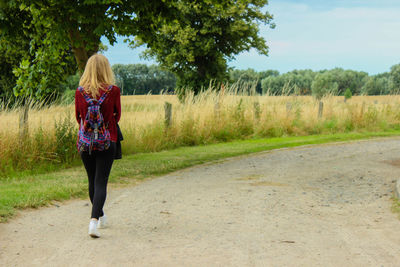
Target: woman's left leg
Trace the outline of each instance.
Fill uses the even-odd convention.
[[[87,152],[81,152],[80,155],[85,168],[88,176],[88,188],[90,200],[93,205],[94,191],[94,184],[96,173],[96,159],[94,155],[89,155],[89,153]]]
[[[96,153],[96,172],[94,184],[94,193],[92,211],[91,218],[100,219],[98,218],[104,215],[103,208],[106,198],[107,187],[108,179],[111,169],[114,160],[116,147],[114,142],[112,142],[108,150],[99,152]]]

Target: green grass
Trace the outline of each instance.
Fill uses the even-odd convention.
[[[400,199],[394,197],[392,200],[393,200],[392,209],[392,211],[398,215],[399,219],[400,219]]]
[[[400,136],[400,131],[379,132],[348,133],[294,137],[286,137],[263,139],[251,139],[203,146],[183,147],[172,150],[150,153],[143,153],[124,156],[122,160],[115,161],[110,177],[110,184],[129,184],[135,181],[160,175],[191,166],[224,158],[286,147],[292,147],[310,144],[319,144],[338,141],[345,141],[388,136]],[[21,174],[6,178],[0,180],[0,222],[5,222],[14,215],[17,209],[30,208],[35,208],[46,205],[57,199],[57,201],[87,196],[87,178],[83,167],[79,166],[54,172],[34,175]]]

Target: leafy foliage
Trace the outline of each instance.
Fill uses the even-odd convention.
[[[77,88],[79,85],[80,76],[78,72],[77,74],[68,76],[65,81],[65,82],[61,84],[62,95],[61,100],[60,98],[62,104],[70,104],[74,102],[75,98],[75,92]]]
[[[352,93],[350,89],[351,88],[347,88],[344,94],[345,99],[350,99],[352,97]]]
[[[398,64],[392,66],[390,72],[389,84],[389,88],[390,92],[397,94],[399,94],[400,92],[400,64]]]
[[[166,71],[155,65],[148,66],[144,64],[130,64],[128,65],[118,64],[111,66],[116,77],[116,84],[120,87],[123,94],[145,94],[150,93],[157,94],[161,92],[161,90],[166,91],[172,92],[176,85],[176,78],[174,74],[168,71]]]
[[[17,67],[26,53],[29,49],[29,39],[27,39],[23,30],[22,32],[24,21],[31,19],[30,18],[29,13],[15,8],[11,8],[6,6],[5,2],[0,1],[0,99],[10,101],[13,97],[13,89],[16,83],[16,78],[13,72],[13,68]]]
[[[40,98],[58,90],[60,83],[77,70],[83,71],[87,58],[101,49],[100,37],[106,37],[112,46],[115,42],[116,33],[129,38],[135,36],[135,40],[130,39],[132,45],[146,44],[148,48],[147,55],[155,57],[163,66],[178,75],[178,85],[199,89],[213,79],[221,81],[228,75],[226,61],[241,52],[253,48],[266,55],[268,50],[265,40],[258,35],[260,23],[269,24],[273,27],[271,14],[260,10],[269,2],[265,0],[244,0],[240,1],[228,0],[219,1],[215,0],[200,1],[144,0],[86,0],[80,1],[58,0],[2,0],[0,6],[3,14],[0,18],[3,25],[0,34],[1,39],[11,40],[17,35],[23,40],[28,52],[20,57],[12,67],[17,78],[14,94],[20,96],[33,95]],[[21,48],[13,46],[14,51]],[[13,16],[18,13],[22,16]],[[19,32],[15,29],[24,29]]]
[[[262,87],[263,93],[267,93],[273,95],[291,94],[292,93],[297,94],[301,94],[306,95],[310,93],[311,84],[316,74],[310,70],[296,70],[280,75],[270,76],[262,80]]]
[[[252,83],[256,82],[256,92],[260,93],[261,95],[262,91],[262,88],[261,81],[266,78],[269,77],[275,77],[279,75],[279,72],[275,70],[270,70],[258,72],[253,69],[250,68],[246,70],[230,69],[229,72],[229,80],[231,83],[235,83],[239,81],[241,81],[245,83]]]
[[[389,77],[388,73],[383,73],[385,74],[374,75],[376,76],[371,76],[366,79],[364,84],[362,88],[361,89],[361,94],[368,95],[379,95],[388,94],[390,93],[389,86]]]
[[[16,80],[13,80],[13,92],[15,96],[24,98],[31,97],[41,100],[55,94],[59,91],[59,84],[69,72],[73,69],[71,53],[66,42],[60,35],[52,34],[51,30],[53,26],[50,20],[44,17],[39,10],[34,8],[34,3],[28,6],[22,1],[8,1],[1,3],[1,21],[0,36],[2,41],[0,44],[0,50],[7,50],[14,59],[7,65],[7,76],[11,71],[16,75]]]
[[[344,70],[340,68],[336,68],[331,70],[322,72],[316,76],[312,84],[312,89],[313,95],[319,96],[329,93],[336,95],[343,95],[346,89],[349,88],[352,94],[360,94],[368,74],[364,72],[359,72],[351,70]]]
[[[333,73],[328,72],[324,72],[326,73],[321,73],[316,76],[314,81],[312,83],[312,94],[318,99],[319,99],[328,94],[337,95],[339,91],[338,89],[339,87],[338,83],[335,76],[334,77]]]
[[[254,48],[262,54],[267,55],[269,51],[264,39],[258,35],[259,31],[259,23],[269,24],[273,29],[272,15],[261,10],[268,2],[267,0],[245,0],[241,1],[227,0],[213,0],[201,1],[184,0],[170,2],[168,6],[174,13],[174,20],[154,17],[151,22],[153,27],[152,34],[141,31],[131,43],[134,47],[146,44],[147,48],[145,56],[154,58],[164,67],[176,74],[178,78],[178,87],[187,87],[199,92],[202,87],[207,87],[211,80],[224,81],[227,77],[227,60],[233,59],[236,54]]]
[[[311,70],[296,70],[279,75],[271,75],[261,81],[263,93],[268,93],[274,95],[289,94],[287,93],[305,95],[312,94],[318,98],[327,94],[340,95],[344,95],[345,90],[349,89],[352,95],[370,95],[393,94],[397,94],[398,90],[395,85],[397,70],[400,73],[400,66],[398,70],[395,64],[390,73],[386,72],[381,74],[370,76],[367,73],[337,68],[330,70],[324,70],[316,72]]]
[[[18,79],[12,80],[6,84],[16,83],[14,94],[21,97],[32,96],[41,99],[58,92],[62,86],[64,79],[78,70],[83,71],[88,57],[100,50],[105,48],[101,46],[100,39],[104,35],[112,45],[115,41],[115,34],[135,35],[137,31],[146,31],[142,24],[141,18],[151,18],[162,15],[166,1],[158,1],[154,0],[146,1],[111,0],[107,1],[99,0],[70,1],[64,0],[13,0],[0,2],[0,18],[1,22],[0,35],[0,51],[6,49],[11,44],[11,52],[19,55],[18,60],[9,64],[3,73],[9,76],[11,68]],[[18,43],[12,44],[14,39],[21,40],[22,46]],[[3,77],[0,81],[5,84]]]

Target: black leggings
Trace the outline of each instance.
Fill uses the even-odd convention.
[[[89,194],[92,205],[92,209],[91,218],[98,218],[104,215],[103,211],[103,207],[106,199],[107,185],[109,175],[114,159],[116,150],[116,146],[115,142],[111,142],[109,149],[102,151],[92,151],[90,156],[88,152],[81,152],[81,157],[86,170],[88,176],[89,186]]]

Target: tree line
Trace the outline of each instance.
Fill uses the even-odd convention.
[[[340,68],[336,68],[329,70],[314,71],[309,69],[303,70],[295,70],[281,74],[277,71],[271,70],[258,72],[252,69],[244,70],[232,70],[229,72],[230,82],[237,82],[238,80],[255,83],[257,92],[261,94],[280,95],[294,94],[299,95],[313,95],[319,98],[326,94],[343,95],[348,88],[353,95],[376,95],[399,94],[400,90],[400,64],[396,64],[391,67],[389,72],[374,75],[370,75],[366,72],[361,71],[347,70]]]
[[[156,65],[152,65],[148,66],[144,64],[129,64],[125,65],[121,64],[116,64],[112,66],[112,67],[116,80],[116,84],[121,88],[122,94],[128,95],[137,94],[159,94],[161,91],[166,92],[173,93],[176,86],[176,82],[177,80],[175,76],[172,72],[165,70]]]
[[[353,95],[375,95],[398,94],[400,90],[400,63],[391,67],[390,71],[375,75],[369,75],[365,72],[337,68],[329,70],[313,71],[308,69],[304,70],[295,70],[281,74],[276,70],[256,71],[253,69],[242,70],[236,69],[228,69],[227,78],[222,82],[226,84],[242,83],[253,86],[258,94],[281,95],[295,94],[296,95],[313,95],[317,97],[321,97],[326,94],[343,95],[347,89]],[[173,93],[177,87],[177,78],[175,74],[157,65],[135,64],[115,64],[112,67],[116,80],[116,84],[121,88],[124,95],[141,94],[159,94],[160,92]],[[68,78],[66,83],[63,84],[63,91],[73,90],[78,86],[79,80],[79,75],[73,75]]]

